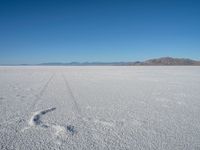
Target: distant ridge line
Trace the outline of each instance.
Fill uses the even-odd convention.
[[[139,61],[121,62],[71,62],[67,63],[53,62],[46,63],[34,64],[24,64],[12,65],[6,64],[0,66],[200,66],[200,61],[190,59],[186,58],[180,58],[166,57],[163,57],[159,58],[149,59],[145,61]]]
[[[200,61],[198,61],[186,58],[180,58],[166,57],[162,57],[160,58],[150,59],[145,61],[141,61],[125,62],[82,62],[84,63],[79,62],[61,63],[43,63],[37,65],[44,66],[200,66]]]

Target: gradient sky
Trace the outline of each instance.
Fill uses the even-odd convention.
[[[0,64],[40,63],[45,62],[98,61],[127,61],[144,60],[150,58],[165,56],[180,57],[185,57],[195,59],[200,59],[200,0],[120,0],[70,0],[72,1],[62,0],[0,0]]]

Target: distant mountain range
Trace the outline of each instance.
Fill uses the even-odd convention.
[[[162,57],[160,58],[151,59],[144,61],[139,61],[121,62],[72,62],[66,63],[54,62],[35,64],[0,64],[0,66],[200,66],[200,61],[184,58],[163,57]]]
[[[141,61],[125,62],[82,62],[84,63],[76,62],[64,63],[54,62],[37,64],[37,65],[42,66],[200,66],[200,61],[192,60],[193,59],[181,58],[163,57],[159,58],[151,59],[145,61]]]

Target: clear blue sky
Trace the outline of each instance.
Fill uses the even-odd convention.
[[[63,0],[0,0],[0,64],[40,63],[45,62],[96,61],[132,61],[164,56],[185,57],[195,59],[200,59],[200,0],[115,0],[69,0],[71,1]]]

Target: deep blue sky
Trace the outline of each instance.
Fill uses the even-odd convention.
[[[98,61],[132,61],[164,56],[182,57],[186,57],[194,59],[200,59],[200,1],[196,0],[118,0],[93,0],[89,1],[85,0],[73,0],[69,1],[65,0],[14,0],[0,0],[0,64],[40,63],[43,62]]]

